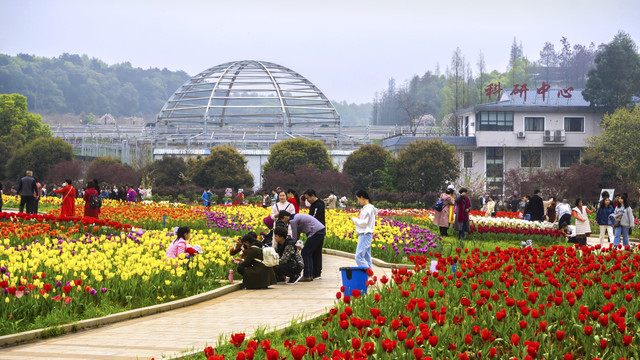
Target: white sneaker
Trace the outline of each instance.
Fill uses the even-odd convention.
[[[302,277],[301,275],[298,276],[293,278],[289,278],[289,281],[285,283],[288,285],[293,285],[297,283]]]

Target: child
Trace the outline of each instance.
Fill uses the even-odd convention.
[[[176,237],[172,242],[168,248],[166,252],[166,256],[170,259],[174,259],[178,258],[182,253],[186,254],[185,257],[188,261],[186,267],[188,268],[190,263],[195,255],[198,253],[202,253],[201,247],[199,245],[193,246],[189,245],[187,241],[190,239],[190,227],[179,227],[175,233]]]

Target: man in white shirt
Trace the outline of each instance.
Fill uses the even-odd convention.
[[[571,220],[571,212],[572,210],[570,205],[568,204],[566,199],[562,199],[562,200],[556,207],[556,212],[558,220],[558,228],[562,230],[565,224],[567,225],[570,224]]]

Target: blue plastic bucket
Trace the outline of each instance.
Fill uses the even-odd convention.
[[[350,296],[352,295],[352,290],[355,289],[360,290],[361,293],[366,294],[367,292],[367,285],[368,277],[367,273],[368,267],[341,267],[340,269],[342,276],[342,283],[345,288],[344,294]]]

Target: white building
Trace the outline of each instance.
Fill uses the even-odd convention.
[[[442,137],[443,141],[455,146],[460,157],[461,175],[470,178],[486,178],[488,190],[495,194],[505,195],[503,183],[505,171],[516,168],[556,169],[569,167],[581,159],[588,138],[601,133],[600,125],[603,113],[590,107],[588,102],[584,100],[580,90],[571,91],[549,90],[542,96],[535,89],[513,95],[503,93],[498,102],[477,105],[455,113],[459,130],[458,137]],[[385,139],[382,146],[393,152],[400,150],[403,144],[420,138],[406,139]]]

